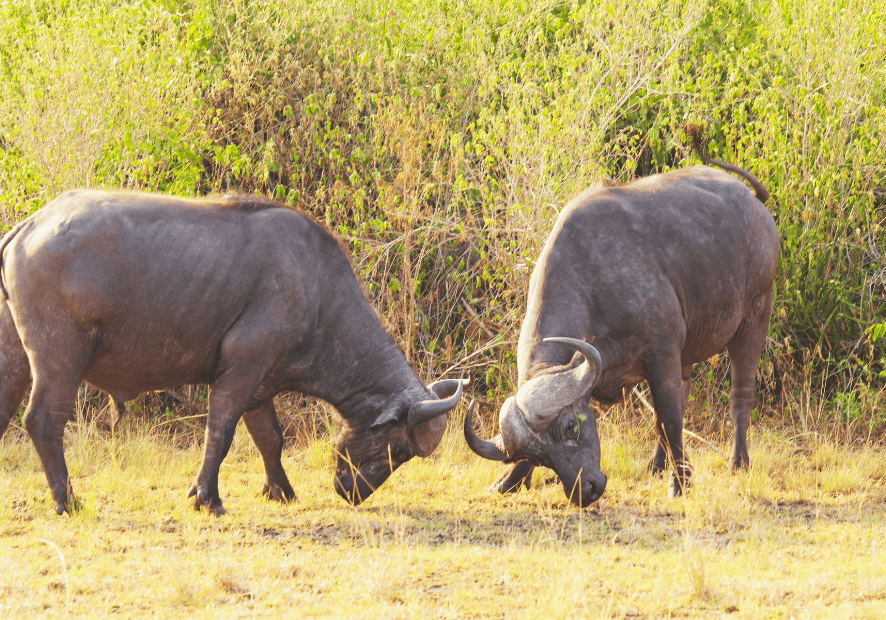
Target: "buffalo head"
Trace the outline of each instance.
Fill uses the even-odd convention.
[[[475,453],[484,458],[509,462],[526,461],[553,469],[560,478],[566,494],[574,504],[584,507],[596,501],[603,494],[607,479],[600,469],[600,444],[595,417],[587,402],[587,395],[593,386],[602,368],[602,361],[596,348],[584,341],[570,338],[544,338],[545,342],[559,343],[575,348],[579,353],[570,364],[549,369],[529,380],[520,387],[516,395],[507,399],[501,409],[499,418],[501,433],[491,440],[479,439],[472,430],[470,408],[466,417],[464,430],[467,443]]]
[[[428,457],[440,443],[446,428],[448,412],[459,403],[465,381],[458,379],[437,381],[426,387],[436,397],[412,400],[405,393],[387,405],[379,416],[369,426],[368,430],[354,426],[346,425],[337,438],[335,447],[337,458],[334,486],[337,493],[348,502],[358,505],[368,497],[401,465],[415,456]]]

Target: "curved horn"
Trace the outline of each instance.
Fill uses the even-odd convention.
[[[469,377],[466,379],[445,379],[436,381],[427,385],[427,388],[436,394],[441,399],[450,397],[455,393],[460,385],[465,389],[470,388],[473,379]]]
[[[472,427],[472,414],[476,401],[472,400],[466,414],[464,426],[464,433],[467,444],[474,453],[481,457],[489,460],[500,461],[506,460],[508,456],[503,450],[503,443],[502,436],[498,435],[491,441],[482,439],[475,434]]]
[[[580,352],[589,362],[593,361],[595,367],[594,372],[594,376],[591,380],[588,389],[592,387],[602,367],[602,359],[598,350],[592,345],[583,340],[565,337],[548,337],[543,339],[544,342],[555,342],[572,346]]]
[[[527,415],[528,420],[533,427],[546,426],[552,416],[556,415],[562,408],[583,396],[592,388],[602,369],[602,359],[596,348],[582,340],[564,337],[544,337],[544,342],[565,344],[574,348],[585,358],[585,362],[576,368],[568,367],[555,373],[538,375],[519,388],[517,395],[518,405]]]
[[[453,394],[447,398],[443,398],[438,400],[426,400],[415,402],[409,411],[406,424],[410,427],[414,427],[427,422],[432,419],[447,413],[457,405],[462,395],[464,380],[452,380],[457,381],[458,385]],[[443,392],[445,387],[441,386],[438,389]],[[435,385],[443,382],[436,382]]]

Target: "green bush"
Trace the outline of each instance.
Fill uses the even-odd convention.
[[[844,390],[882,389],[886,339],[870,328],[883,323],[886,277],[883,225],[886,189],[886,11],[875,3],[732,0],[553,2],[434,0],[422,3],[355,0],[320,3],[279,0],[96,2],[11,0],[0,7],[0,188],[9,225],[71,186],[117,186],[182,194],[236,191],[261,192],[307,210],[347,240],[370,299],[412,362],[428,377],[469,372],[479,380],[475,392],[495,401],[514,388],[514,350],[533,263],[561,205],[585,186],[606,178],[621,182],[695,162],[681,128],[689,121],[705,123],[711,154],[753,171],[773,193],[769,204],[783,237],[770,342],[761,371],[772,404],[790,395],[810,372],[827,397]]]

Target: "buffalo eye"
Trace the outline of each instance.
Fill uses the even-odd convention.
[[[411,449],[401,445],[389,445],[389,452],[392,460],[398,462],[404,462],[410,459],[413,455]]]
[[[565,439],[570,440],[578,439],[580,430],[579,424],[576,419],[572,419],[567,423],[565,435]]]

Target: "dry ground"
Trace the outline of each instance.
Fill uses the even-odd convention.
[[[67,452],[74,485],[86,508],[71,518],[54,515],[43,474],[31,444],[14,428],[0,442],[0,617],[93,617],[504,618],[880,618],[886,613],[886,463],[875,446],[854,447],[815,436],[768,430],[760,423],[751,431],[751,471],[732,475],[721,457],[703,444],[690,443],[696,466],[695,486],[685,498],[668,500],[665,480],[649,478],[644,467],[652,446],[649,425],[627,426],[608,417],[601,425],[609,487],[602,501],[582,512],[567,504],[559,485],[547,485],[539,473],[533,490],[505,498],[487,492],[500,466],[475,459],[463,445],[454,424],[434,458],[407,463],[363,507],[350,508],[331,491],[330,444],[320,441],[286,450],[285,463],[299,500],[286,506],[259,498],[261,461],[242,430],[222,470],[222,494],[229,514],[220,519],[194,512],[184,496],[201,459],[199,448],[177,449],[134,422],[117,435],[69,424]]]

